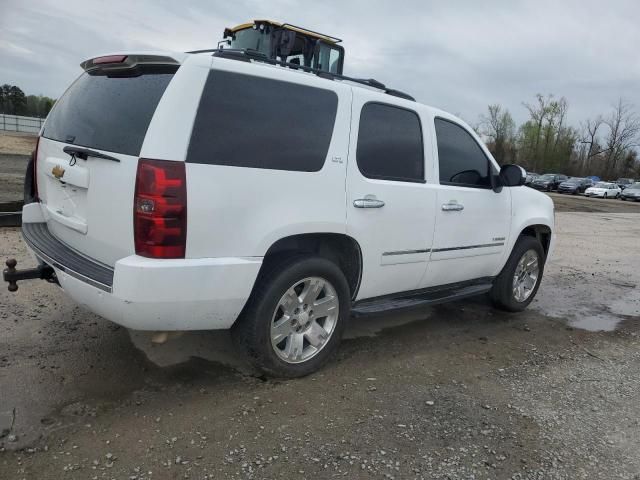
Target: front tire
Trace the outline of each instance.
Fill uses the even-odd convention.
[[[291,257],[268,268],[257,281],[250,299],[232,329],[232,338],[254,366],[264,373],[272,376],[293,378],[307,375],[319,369],[337,349],[350,314],[350,290],[345,276],[336,264],[323,257]]]
[[[521,236],[516,243],[510,256],[504,268],[495,280],[492,288],[489,294],[494,306],[500,309],[512,312],[522,311],[530,304],[537,292],[543,275],[545,256],[542,246],[536,238],[529,236]]]

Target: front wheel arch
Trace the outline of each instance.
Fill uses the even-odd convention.
[[[539,241],[543,248],[544,254],[546,259],[550,249],[552,233],[551,229],[548,225],[540,224],[533,224],[535,225],[530,225],[522,229],[518,236],[518,239],[523,236],[528,236],[536,238]],[[512,252],[516,245],[518,240],[517,239],[512,250]]]

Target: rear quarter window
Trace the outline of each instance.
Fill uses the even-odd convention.
[[[338,98],[334,91],[303,85],[236,73],[212,70],[207,80],[198,110],[187,156],[187,162],[194,163],[294,171],[313,172],[322,169],[328,152],[336,117]]]
[[[146,73],[136,76],[126,76],[114,77],[84,73],[78,78],[55,105],[46,121],[43,132],[44,137],[66,143],[135,156],[139,155],[147,130],[158,103],[174,74],[170,71],[161,73]]]

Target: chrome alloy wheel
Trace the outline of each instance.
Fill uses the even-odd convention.
[[[535,250],[531,249],[526,251],[520,259],[515,270],[513,280],[513,294],[516,301],[521,303],[527,300],[532,294],[538,279],[540,272],[538,255]]]
[[[308,277],[297,282],[288,289],[280,299],[273,314],[270,331],[272,347],[279,358],[288,363],[299,363],[309,360],[321,351],[327,344],[336,327],[339,313],[339,301],[335,288],[325,279],[318,277]]]

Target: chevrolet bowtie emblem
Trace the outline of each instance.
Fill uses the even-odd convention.
[[[59,165],[56,165],[52,170],[52,175],[58,179],[61,179],[64,175],[65,171],[66,170]]]

